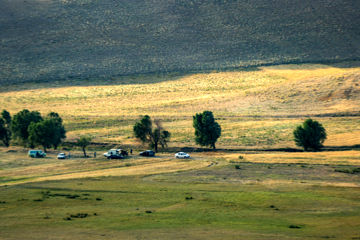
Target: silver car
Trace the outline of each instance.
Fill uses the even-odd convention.
[[[182,159],[186,158],[190,158],[190,155],[184,152],[179,152],[175,154],[175,157],[178,158],[184,158]]]
[[[57,155],[57,159],[66,159],[66,157],[65,153],[60,153]]]

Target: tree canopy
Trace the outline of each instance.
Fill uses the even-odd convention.
[[[57,149],[57,147],[66,137],[66,132],[62,122],[62,118],[60,117],[58,113],[52,112],[47,115],[47,119],[48,119],[53,122],[52,135],[51,145],[56,149]]]
[[[306,152],[310,149],[314,150],[318,150],[322,148],[323,147],[323,143],[327,136],[325,129],[319,122],[311,119],[306,119],[304,123],[296,128],[293,133],[294,135],[294,140],[297,146],[303,147]]]
[[[14,115],[11,124],[11,130],[13,134],[14,137],[18,139],[25,145],[29,143],[28,139],[29,135],[28,129],[30,124],[32,123],[36,123],[42,121],[43,119],[38,111],[30,111],[26,109],[23,110]]]
[[[166,131],[162,126],[159,120],[155,120],[154,123],[155,127],[153,129],[153,123],[151,119],[148,115],[145,115],[140,121],[136,122],[133,128],[134,133],[136,138],[140,140],[144,143],[148,143],[150,147],[154,149],[156,153],[158,150],[158,146],[159,144],[163,148],[167,147],[167,143],[168,143],[171,136],[170,132]]]
[[[219,124],[215,121],[213,114],[211,111],[205,111],[202,113],[198,113],[194,116],[193,117],[193,126],[195,129],[195,139],[196,143],[202,146],[210,146],[214,149],[216,149],[215,144],[217,140],[221,135],[221,128]]]
[[[10,144],[11,136],[11,128],[10,130],[11,122],[11,116],[9,112],[5,110],[3,110],[0,117],[0,139],[7,148]]]
[[[47,148],[54,147],[55,150],[59,144],[66,138],[65,134],[66,132],[64,126],[63,126],[61,117],[55,112],[52,112],[47,115],[45,119],[38,122],[31,122],[28,128],[28,133],[29,135],[28,140],[30,144],[34,146],[37,145],[42,145],[45,152]]]

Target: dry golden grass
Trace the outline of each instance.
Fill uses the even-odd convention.
[[[84,159],[84,158],[60,160],[56,160],[56,154],[50,154],[46,159],[34,159],[27,157],[25,152],[15,152],[7,153],[1,148],[0,171],[1,178],[12,181],[0,182],[0,186],[5,185],[11,185],[29,182],[35,182],[51,180],[57,180],[107,176],[118,176],[143,175],[165,173],[197,169],[207,166],[212,162],[206,157],[204,158],[200,156],[190,160],[182,160],[176,159],[172,156],[161,154],[154,158],[149,158],[137,156],[133,156],[124,160],[107,160],[101,156],[96,159]],[[11,165],[7,164],[11,161],[15,162]],[[22,164],[25,160],[27,164]]]
[[[240,153],[236,153],[226,154],[222,156],[229,162],[240,162],[242,161],[258,163],[293,163],[316,164],[343,165],[360,165],[360,151],[356,151],[345,151],[323,152],[301,152],[287,153],[285,152],[267,153],[241,154],[244,158],[240,160],[239,157]]]
[[[95,137],[95,141],[109,142],[120,142],[126,144],[135,144],[132,133],[132,127],[138,116],[147,114],[154,118],[163,119],[165,127],[172,132],[172,140],[175,146],[194,146],[192,122],[192,117],[195,113],[210,110],[218,117],[223,130],[222,137],[219,141],[219,146],[229,147],[244,146],[294,146],[292,142],[292,129],[310,114],[317,114],[347,112],[358,112],[360,108],[360,67],[342,68],[318,64],[304,64],[302,65],[287,65],[263,67],[257,71],[242,71],[196,74],[181,76],[149,76],[125,77],[109,83],[87,82],[82,86],[66,86],[66,82],[22,86],[17,91],[17,86],[4,88],[0,95],[0,105],[13,114],[25,108],[39,111],[44,114],[54,110],[63,117],[68,131],[68,139],[72,140],[83,134],[89,134]],[[345,127],[334,119],[325,119],[327,125],[332,125],[332,131],[336,131],[336,136],[329,136],[331,145],[342,145],[341,134],[347,134],[346,144],[352,145],[360,143],[359,130],[360,118],[353,118],[352,123]],[[299,119],[255,119],[241,118],[247,115],[270,116],[304,115]]]

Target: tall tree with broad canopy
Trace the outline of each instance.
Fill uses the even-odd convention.
[[[140,121],[136,122],[133,128],[134,133],[136,138],[140,140],[144,143],[148,143],[150,147],[154,149],[155,152],[158,152],[158,146],[159,144],[163,148],[167,147],[167,144],[169,141],[171,134],[163,128],[160,121],[155,119],[154,123],[155,127],[153,129],[153,123],[151,119],[148,115],[145,115]]]
[[[43,146],[45,153],[47,148],[54,147],[55,150],[65,137],[66,132],[64,126],[63,126],[61,117],[56,112],[50,112],[45,118],[45,119],[38,122],[31,122],[28,128],[28,135],[29,133],[28,141],[32,147],[33,146],[39,145]]]
[[[26,109],[24,109],[13,116],[13,118],[11,122],[11,130],[12,132],[14,137],[18,139],[26,146],[29,142],[28,140],[29,136],[28,128],[31,123],[37,123],[43,120],[43,119],[38,111],[30,111]]]
[[[325,128],[317,121],[310,119],[306,119],[304,123],[296,128],[293,133],[294,135],[294,140],[297,146],[303,147],[306,152],[310,149],[315,150],[319,150],[323,147],[323,143],[327,136]]]
[[[46,119],[39,122],[31,122],[28,128],[29,137],[28,140],[30,144],[30,145],[35,146],[39,145],[43,146],[44,151],[45,153],[48,147],[49,149],[52,145],[52,143],[54,136],[54,129],[56,128],[55,123],[52,119]]]
[[[198,113],[194,116],[193,117],[193,126],[195,129],[195,139],[196,143],[202,146],[210,146],[214,149],[216,149],[215,144],[217,140],[221,135],[221,128],[219,124],[215,121],[213,114],[211,111],[205,111],[202,113]]]
[[[58,145],[62,143],[62,142],[66,137],[66,131],[63,125],[62,120],[58,113],[54,112],[52,112],[47,115],[47,119],[53,121],[53,138],[52,136],[51,145],[55,148],[53,149],[57,149]]]

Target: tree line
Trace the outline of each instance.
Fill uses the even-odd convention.
[[[15,114],[12,118],[8,111],[2,110],[0,118],[0,139],[5,146],[9,147],[11,139],[13,139],[24,146],[33,148],[40,145],[43,147],[44,151],[52,147],[56,150],[66,137],[66,131],[64,127],[62,118],[55,112],[51,112],[44,117],[37,111],[30,111],[25,109]],[[152,120],[147,114],[133,125],[133,135],[143,143],[146,143],[157,152],[159,147],[166,148],[171,136],[170,132],[164,129],[159,120]],[[210,111],[205,111],[201,113],[196,113],[193,117],[193,126],[195,130],[195,142],[202,146],[208,146],[215,149],[217,140],[221,135],[221,126],[215,120],[213,113]],[[297,146],[304,148],[305,151],[312,150],[318,150],[323,147],[323,143],[327,136],[325,129],[319,122],[308,118],[304,123],[296,128],[293,133],[295,142]],[[85,149],[91,142],[91,136],[81,136],[77,141],[77,145],[81,147],[86,156]]]
[[[10,140],[13,139],[25,147],[29,147],[33,148],[39,145],[43,146],[44,151],[49,148],[53,147],[55,150],[61,144],[66,137],[66,131],[63,125],[63,121],[57,112],[51,112],[44,117],[37,111],[30,111],[25,109],[15,114],[12,118],[8,111],[4,110],[2,111],[0,121],[0,139],[7,148],[10,144]]]
[[[313,150],[315,151],[319,150],[323,147],[323,143],[327,136],[325,128],[318,122],[308,118],[304,123],[296,128],[293,132],[295,144],[300,147],[304,148],[305,151]],[[221,135],[221,127],[215,120],[213,113],[210,111],[205,111],[202,113],[197,113],[193,118],[193,126],[195,130],[195,142],[202,146],[208,146],[214,149],[216,148],[215,144]],[[148,115],[146,115],[134,125],[133,129],[136,138],[147,144],[157,152],[159,143],[164,148],[169,140],[171,134],[162,127],[159,121],[154,121],[155,125],[153,128],[152,121]]]

